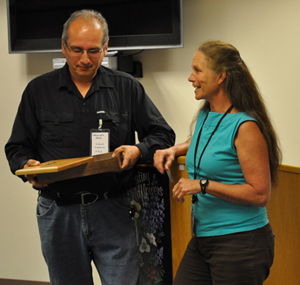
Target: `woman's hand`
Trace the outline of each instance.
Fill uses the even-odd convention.
[[[156,150],[156,151],[154,155],[154,165],[161,174],[164,174],[164,171],[169,169],[175,158],[176,153],[173,147],[170,148],[161,150]]]
[[[173,196],[177,201],[184,202],[184,196],[189,195],[197,194],[201,192],[200,184],[198,183],[200,182],[199,180],[195,180],[183,178],[182,177],[174,187],[172,191],[173,195]]]
[[[165,170],[169,170],[169,169],[173,162],[176,156],[184,155],[186,154],[189,147],[190,142],[192,138],[191,136],[186,142],[182,143],[166,149],[161,150],[157,150],[154,155],[154,165],[161,174],[164,174]]]

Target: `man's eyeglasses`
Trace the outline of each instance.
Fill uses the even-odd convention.
[[[104,45],[102,49],[97,48],[93,48],[88,50],[87,51],[82,49],[78,47],[71,47],[70,49],[66,42],[65,45],[69,51],[71,56],[74,57],[80,57],[86,52],[89,58],[95,58],[99,57],[100,54],[105,50],[106,44]]]

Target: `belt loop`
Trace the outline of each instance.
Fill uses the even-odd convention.
[[[98,200],[99,196],[97,194],[93,193],[82,193],[81,196],[81,201],[82,205],[86,206],[89,205],[93,204],[94,203]],[[95,197],[93,201],[89,202],[86,203],[85,201],[85,197],[88,197],[88,195],[94,195],[94,197]]]

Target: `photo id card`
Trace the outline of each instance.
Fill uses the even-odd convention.
[[[90,155],[96,155],[106,153],[110,152],[109,151],[109,136],[110,132],[109,129],[92,129],[90,132]]]

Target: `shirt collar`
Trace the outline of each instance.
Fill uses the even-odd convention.
[[[102,87],[110,88],[114,88],[114,85],[106,69],[102,66],[100,66],[95,77],[94,84],[94,88],[98,89]],[[71,78],[71,76],[69,70],[68,64],[66,63],[62,69],[62,72],[60,73],[59,80],[59,87],[67,87],[71,86],[72,82],[74,84]]]
[[[62,68],[60,73],[59,76],[59,88],[71,86],[71,85],[73,82],[71,78],[67,62]]]
[[[110,88],[114,88],[114,85],[109,74],[108,75],[108,70],[102,66],[100,66],[95,77],[94,85],[96,89],[97,88],[103,87]]]

